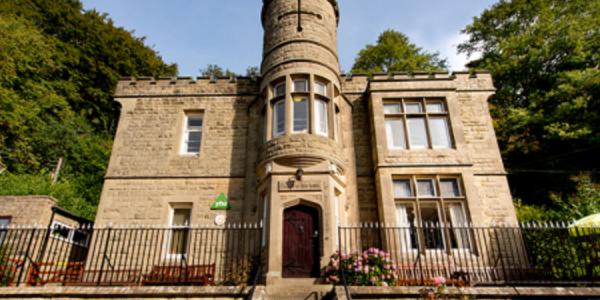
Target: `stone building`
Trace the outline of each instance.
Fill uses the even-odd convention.
[[[115,98],[122,106],[120,118],[95,224],[203,224],[229,222],[263,222],[268,283],[283,277],[314,276],[337,248],[338,227],[363,222],[377,222],[399,226],[414,223],[480,224],[517,222],[487,103],[494,90],[489,73],[471,74],[467,72],[359,75],[341,74],[337,53],[338,2],[334,0],[263,0],[262,23],[264,30],[263,53],[260,78],[235,77],[231,78],[126,78],[119,82]],[[227,210],[210,210],[217,198],[226,202]],[[425,245],[435,247],[454,247],[450,245]]]
[[[56,199],[50,196],[41,195],[37,196],[0,196],[0,227],[17,226],[33,226],[31,225],[43,226],[62,227],[71,231],[82,226],[93,224],[93,222],[70,212],[58,206]],[[70,232],[65,232],[68,236]]]

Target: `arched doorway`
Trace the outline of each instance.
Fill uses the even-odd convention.
[[[319,213],[316,208],[303,205],[298,205],[284,210],[283,235],[283,277],[319,277],[319,259],[320,240]]]

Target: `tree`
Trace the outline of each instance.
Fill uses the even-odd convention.
[[[439,53],[428,53],[410,42],[407,36],[399,32],[392,30],[386,30],[378,38],[377,44],[373,45],[368,45],[363,49],[359,53],[352,68],[352,73],[385,73],[401,71],[431,71],[448,69],[446,59],[439,59]]]
[[[487,69],[492,73],[497,91],[490,105],[496,131],[506,165],[512,173],[511,184],[515,193],[526,201],[549,202],[548,190],[552,188],[563,190],[574,187],[568,180],[570,174],[576,174],[582,170],[597,171],[600,160],[597,155],[600,145],[600,2],[585,0],[504,0],[487,9],[462,31],[470,36],[467,41],[459,45],[459,51],[466,54],[481,53],[481,57],[469,63],[471,69]]]
[[[46,186],[47,176],[54,168],[60,156],[65,159],[59,183],[50,190],[62,204],[78,213],[93,217],[97,205],[110,152],[114,129],[119,113],[119,106],[112,98],[118,79],[122,76],[150,75],[155,76],[174,75],[178,72],[175,64],[165,64],[155,51],[144,44],[144,39],[135,37],[128,31],[115,27],[108,16],[94,11],[84,11],[79,0],[5,0],[0,3],[0,159],[8,168],[1,176],[14,176],[15,180],[6,180],[0,188],[0,194],[17,191],[23,177],[31,176],[42,179],[30,180],[30,189],[20,189],[21,193],[36,193],[49,190]]]
[[[211,76],[220,77],[224,77],[237,76],[237,74],[229,70],[230,69],[223,70],[223,68],[215,64],[208,64],[205,68],[201,69],[200,70],[202,76],[206,76],[210,77]]]
[[[575,184],[575,191],[571,193],[550,193],[550,203],[543,205],[531,205],[525,204],[520,201],[516,201],[517,214],[520,221],[535,221],[544,220],[569,221],[579,219],[592,214],[600,213],[600,189],[599,184],[593,183],[589,174],[580,174],[569,179]]]

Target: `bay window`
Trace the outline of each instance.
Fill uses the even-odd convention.
[[[443,99],[433,98],[422,99],[422,98],[409,98],[384,102],[385,128],[388,148],[393,149],[440,149],[453,147],[453,142],[446,103]]]
[[[275,84],[271,85],[270,111],[270,137],[273,138],[287,134],[310,133],[329,137],[330,115],[331,115],[330,108],[332,99],[328,98],[328,89],[330,83],[320,79],[311,80],[309,74],[300,74],[285,78],[279,78]],[[287,87],[286,81],[290,83]]]
[[[413,250],[436,250],[471,249],[471,235],[466,226],[468,222],[465,205],[466,201],[461,185],[460,178],[455,176],[408,176],[393,179],[393,192],[396,205],[396,219],[399,230],[401,247],[404,251]]]

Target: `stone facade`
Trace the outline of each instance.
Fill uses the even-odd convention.
[[[265,35],[260,78],[125,78],[118,83],[115,99],[123,106],[96,220],[97,224],[169,224],[173,208],[182,203],[192,208],[189,222],[195,224],[213,223],[220,214],[229,222],[263,222],[265,229],[264,251],[266,255],[267,283],[278,282],[283,276],[291,215],[309,212],[314,221],[314,235],[306,242],[315,247],[317,264],[322,267],[337,248],[337,227],[362,222],[380,222],[397,226],[397,198],[394,194],[394,180],[401,179],[416,185],[421,178],[430,178],[439,184],[448,178],[456,180],[461,199],[440,199],[437,203],[438,221],[450,221],[445,212],[447,203],[459,201],[465,210],[465,221],[476,224],[515,223],[516,218],[486,100],[495,92],[489,73],[427,73],[380,75],[340,75],[337,54],[338,5],[335,0],[303,0],[300,9],[296,0],[264,0],[262,18]],[[434,148],[432,133],[428,135],[430,146],[423,149],[390,149],[386,124],[385,104],[421,101],[424,108],[430,99],[440,102],[443,112],[427,114],[427,118],[445,118],[451,142],[446,147]],[[202,117],[200,148],[197,154],[181,153],[187,139],[187,116],[192,113]],[[220,193],[227,195],[231,209],[223,211],[209,209]],[[421,201],[416,199],[405,200],[414,203],[417,212]],[[412,116],[393,116],[411,123]],[[424,213],[414,212],[418,222]]]
[[[61,209],[56,213],[52,211],[57,209],[57,200],[50,196],[0,196],[0,217],[11,221],[6,225],[13,226],[31,226],[36,225],[41,227],[50,226],[54,220],[68,226],[75,227],[88,223],[82,218],[76,217]]]

